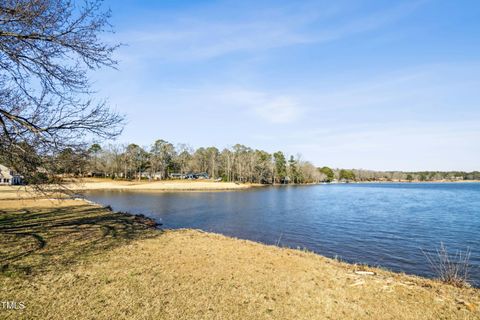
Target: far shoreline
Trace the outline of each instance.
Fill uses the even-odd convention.
[[[102,178],[87,178],[85,179],[71,180],[66,182],[63,186],[64,190],[53,185],[45,187],[52,191],[58,189],[59,194],[67,191],[79,194],[91,191],[103,191],[167,193],[168,192],[213,192],[244,191],[270,187],[290,187],[326,185],[343,185],[358,184],[362,185],[375,184],[399,184],[403,185],[414,184],[471,184],[480,183],[480,180],[466,180],[448,181],[444,180],[428,181],[362,181],[340,182],[325,182],[298,184],[264,184],[242,183],[228,182],[205,180],[184,180],[138,181],[113,180]],[[24,191],[37,193],[28,186],[13,186],[0,186],[0,199],[7,197],[15,198],[18,192]]]
[[[461,180],[455,181],[439,180],[435,180],[433,181],[358,181],[342,183],[336,182],[338,183],[329,183],[332,184],[372,184],[376,183],[381,184],[434,184],[449,183],[453,184],[460,183],[480,183],[480,180]]]

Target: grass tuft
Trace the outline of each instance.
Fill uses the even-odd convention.
[[[470,287],[469,276],[470,265],[469,263],[471,251],[468,247],[465,252],[459,250],[454,254],[449,254],[447,249],[443,243],[441,243],[439,248],[435,249],[435,253],[429,253],[422,250],[432,270],[442,282],[462,288],[463,287]]]

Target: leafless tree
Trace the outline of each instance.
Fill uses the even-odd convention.
[[[159,179],[165,179],[168,175],[168,168],[171,163],[175,157],[175,150],[174,145],[164,140],[160,139],[155,141],[150,150],[150,163],[151,175],[154,176],[157,174],[160,174]]]
[[[121,131],[123,117],[113,111],[103,102],[94,102],[91,97],[93,92],[88,77],[88,71],[104,67],[115,67],[116,62],[111,56],[117,46],[104,43],[100,38],[100,34],[110,31],[109,18],[111,12],[102,10],[102,2],[98,0],[73,1],[65,0],[2,0],[0,4],[0,162],[12,167],[26,177],[31,182],[35,182],[34,176],[42,166],[44,172],[49,172],[48,160],[67,148],[76,149],[83,147],[87,140],[115,138]]]
[[[191,161],[192,156],[193,152],[193,148],[188,145],[188,144],[181,143],[176,146],[175,151],[176,156],[175,157],[174,161],[176,166],[180,172],[181,175],[187,174],[190,169],[189,164]]]
[[[225,180],[229,182],[233,180],[233,174],[232,170],[233,164],[233,155],[232,151],[226,148],[221,152],[220,158],[222,170],[223,174],[224,174]]]
[[[215,147],[209,147],[206,149],[206,153],[208,158],[208,171],[207,171],[212,179],[214,179],[218,176],[219,162],[220,154],[219,150]]]

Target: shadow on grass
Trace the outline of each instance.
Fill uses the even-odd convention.
[[[0,210],[0,274],[6,276],[19,276],[39,273],[44,271],[58,269],[80,261],[85,258],[97,255],[135,239],[145,238],[158,236],[161,232],[152,228],[152,223],[144,218],[121,213],[115,213],[105,208],[88,205],[81,205],[77,206],[66,206],[44,209]]]

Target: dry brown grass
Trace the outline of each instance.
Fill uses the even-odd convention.
[[[0,264],[0,270],[3,276],[19,276],[33,274],[37,274],[46,270],[58,270],[59,267],[77,262],[83,258],[95,254],[103,253],[107,249],[125,244],[128,240],[145,237],[152,233],[140,218],[128,215],[116,214],[99,206],[88,204],[82,201],[72,200],[20,199],[18,200],[0,200]]]
[[[147,181],[122,181],[94,178],[86,178],[88,179],[79,180],[74,183],[69,185],[70,188],[77,190],[126,190],[133,191],[137,190],[144,191],[195,191],[236,190],[247,189],[253,186],[258,186],[251,184],[239,184],[231,182],[218,182],[206,180],[179,180]]]
[[[8,186],[0,186],[0,200],[11,200],[30,199],[35,197],[35,194],[31,192],[27,192],[26,188],[24,187]]]
[[[58,199],[65,199],[70,197],[64,192],[56,192],[50,191],[46,192],[46,190],[42,191],[36,190],[30,187],[26,186],[0,186],[0,201],[11,200],[17,201],[17,203],[13,202],[11,203],[15,204],[16,208],[21,208],[25,206],[25,205],[29,206],[32,200],[42,200],[49,199],[53,200]],[[8,205],[8,202],[2,202],[2,206]],[[28,201],[25,203],[20,201]]]
[[[42,226],[47,245],[42,250],[53,250],[57,252],[33,263],[27,258],[20,259],[17,263],[40,268],[40,272],[7,274],[0,275],[0,298],[25,302],[26,308],[20,311],[0,310],[0,318],[23,319],[424,319],[480,319],[480,297],[478,289],[454,287],[430,280],[362,267],[361,270],[374,271],[374,275],[355,274],[356,267],[310,253],[289,249],[280,248],[193,230],[159,231],[152,232],[138,226],[134,234],[150,233],[146,239],[106,236],[101,233],[105,220],[90,221],[85,227],[61,230],[60,221],[80,219],[85,214],[113,219],[114,214],[96,206],[86,205],[69,206],[59,205],[49,210],[41,207],[5,210],[0,216],[2,227],[12,224],[1,217],[6,214],[18,218],[11,227],[40,228],[32,225],[35,220]],[[136,224],[133,220],[111,223],[122,230],[122,226]],[[9,242],[10,252],[24,247],[13,242]],[[27,219],[20,218],[27,209],[26,215],[37,215]],[[39,223],[44,215],[48,224]],[[62,214],[52,214],[61,207]],[[72,263],[56,263],[65,259]],[[82,245],[91,249],[83,251]],[[31,254],[31,259],[36,255],[38,251]]]
[[[460,287],[466,287],[470,286],[469,279],[470,264],[469,263],[471,252],[468,247],[465,252],[461,251],[458,251],[453,254],[450,254],[444,244],[442,242],[439,247],[434,253],[423,252],[431,268],[436,274],[439,279],[445,283]]]

